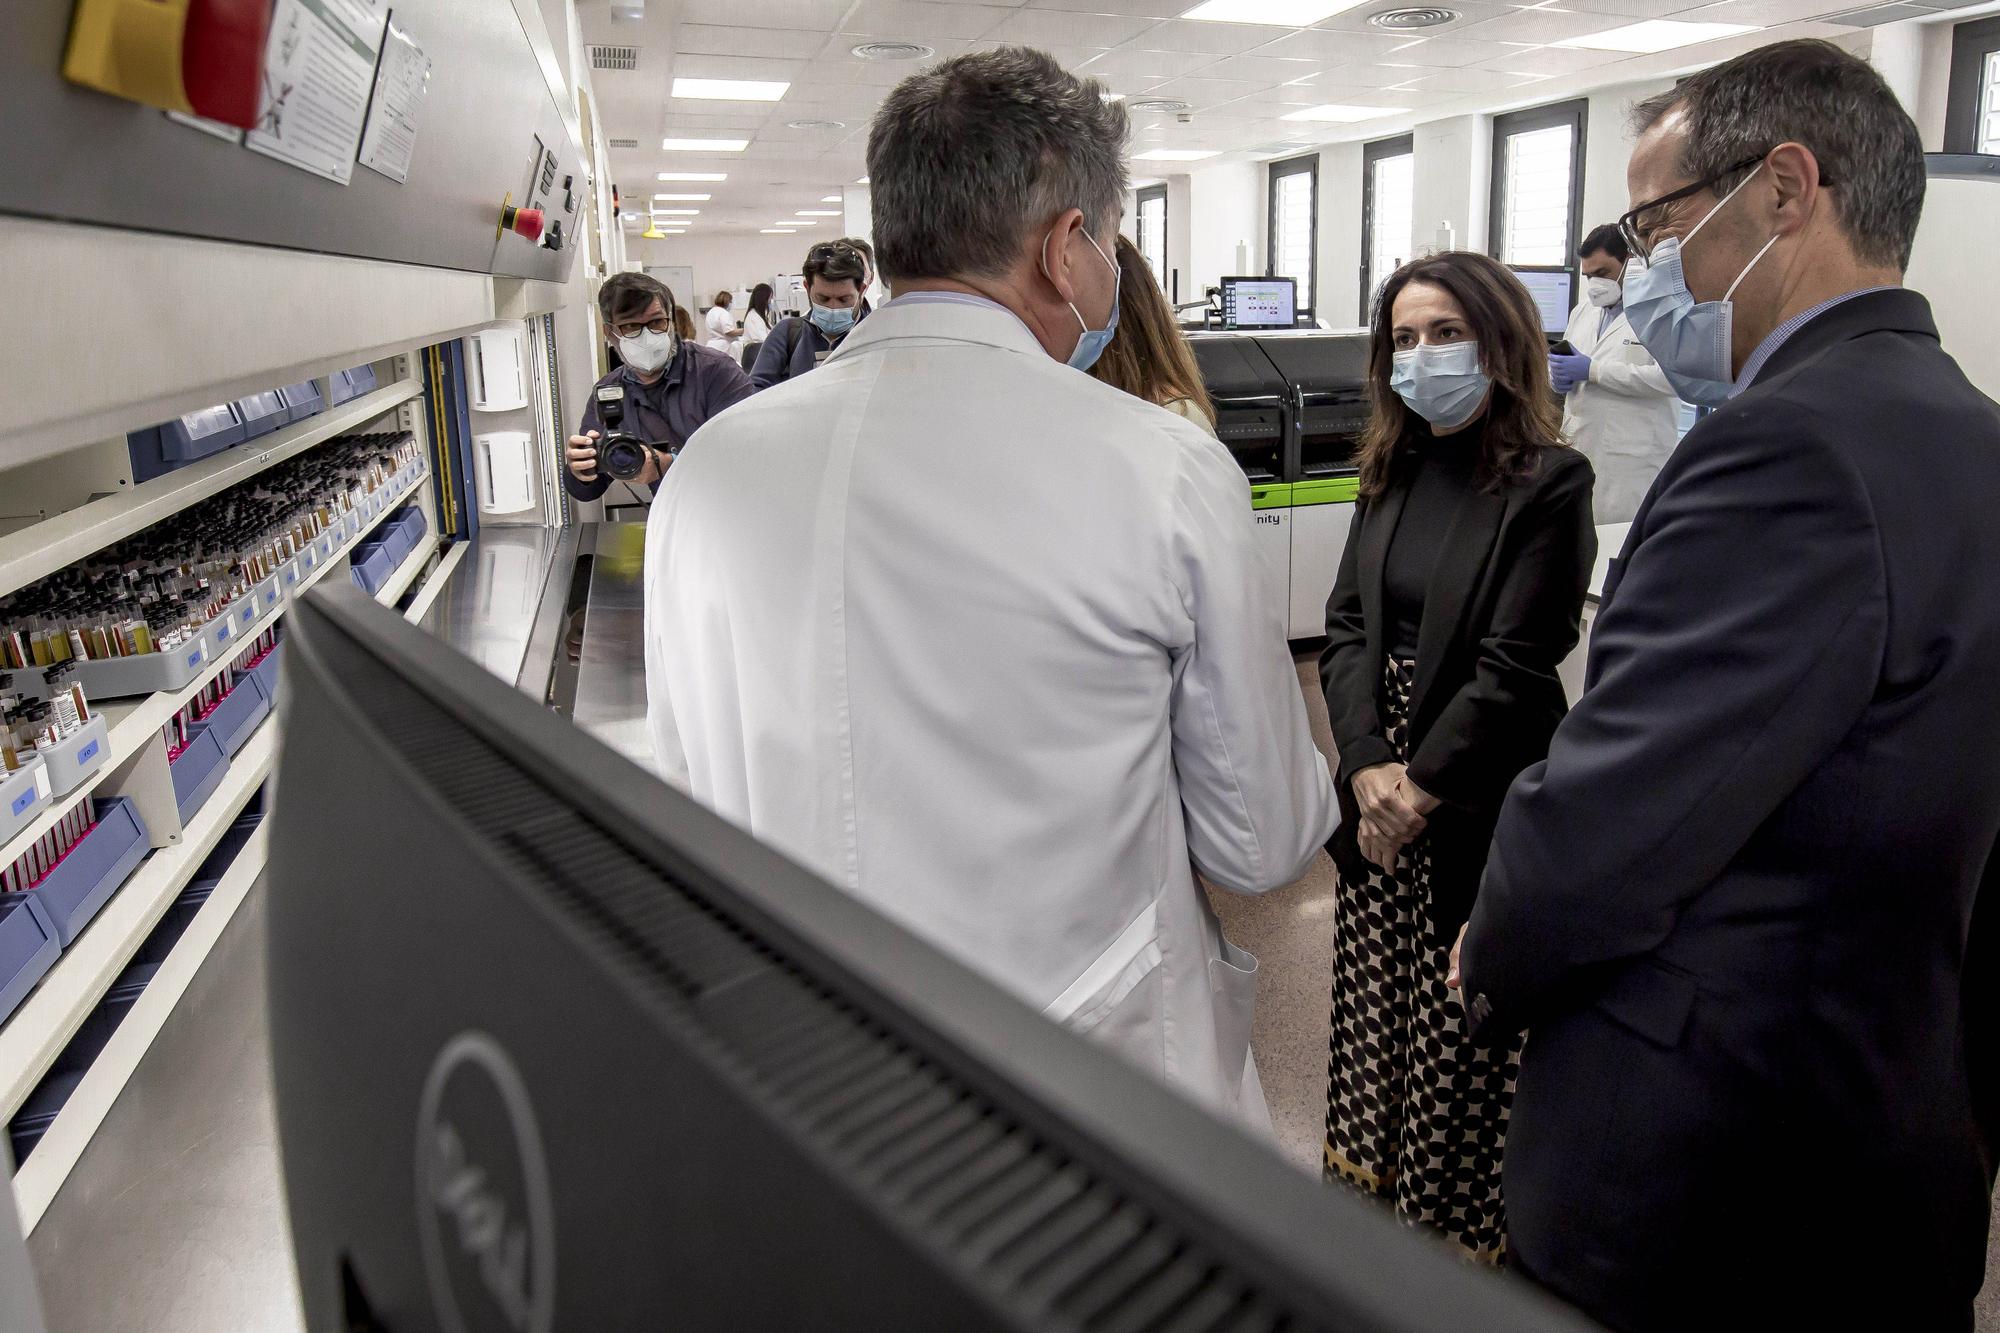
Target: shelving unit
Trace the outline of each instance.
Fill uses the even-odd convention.
[[[175,803],[162,728],[228,666],[225,654],[177,689],[91,703],[109,724],[104,765],[76,788],[51,801],[32,824],[0,847],[0,858],[15,858],[80,802],[94,796],[129,795],[145,816],[153,848],[0,1029],[0,1119],[12,1119],[47,1074],[272,771],[278,732],[268,717],[234,756],[219,786],[183,826]],[[407,406],[422,393],[412,360],[405,358],[397,378],[380,389],[243,446],[0,537],[0,592],[34,581],[335,436],[364,430],[392,412],[394,428],[412,430],[430,456],[424,415]],[[264,865],[264,836],[261,829],[245,844],[13,1180],[24,1230],[34,1228]],[[441,545],[428,465],[423,466],[346,541],[304,574],[288,598],[246,633],[281,622],[295,599],[335,570],[346,576],[351,552],[404,504],[415,501],[425,513],[428,531],[379,589],[376,600],[392,606],[415,586]]]

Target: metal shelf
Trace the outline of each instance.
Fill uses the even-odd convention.
[[[164,728],[177,712],[228,666],[231,656],[208,663],[194,678],[177,690],[91,704],[108,721],[107,756],[101,768],[75,790],[57,798],[29,826],[0,847],[0,865],[10,864],[79,801],[90,794],[109,774],[118,769]],[[301,581],[300,594],[342,561],[346,554],[393,511],[389,505],[377,517]],[[427,466],[396,500],[419,494],[431,474]],[[258,628],[279,619],[290,608],[288,603],[277,608]],[[408,586],[407,565],[390,579],[404,578],[397,595]],[[7,1067],[0,1062],[0,1078]],[[427,556],[430,545],[421,548]]]
[[[386,413],[421,393],[421,383],[405,379],[276,431],[251,445],[230,449],[122,492],[95,500],[0,538],[0,594],[12,592],[303,451]]]
[[[269,772],[276,747],[276,729],[266,721],[232,760],[222,783],[186,827],[181,844],[155,850],[134,871],[0,1030],[0,1117],[11,1119],[127,964]]]

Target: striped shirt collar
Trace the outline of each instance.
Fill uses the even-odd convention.
[[[1751,385],[1772,357],[1805,325],[1835,307],[1857,297],[1896,289],[1889,286],[1875,286],[1847,292],[1820,303],[1791,317],[1771,332],[1759,345],[1746,362],[1731,391],[1731,397],[1741,393]]]

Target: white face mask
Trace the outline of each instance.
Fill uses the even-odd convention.
[[[1585,279],[1586,297],[1593,306],[1604,309],[1617,305],[1622,297],[1622,284],[1615,279],[1592,276]]]
[[[633,337],[618,337],[619,352],[627,364],[638,371],[649,373],[659,370],[672,359],[678,348],[679,337],[674,331],[656,332],[648,329]]]

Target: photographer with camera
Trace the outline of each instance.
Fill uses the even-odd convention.
[[[599,380],[588,400],[578,434],[569,437],[564,488],[579,502],[599,499],[615,479],[650,485],[659,481],[678,449],[710,418],[753,394],[752,383],[731,357],[682,337],[675,329],[675,301],[667,286],[648,275],[626,272],[612,275],[597,293],[607,340],[626,363]]]

